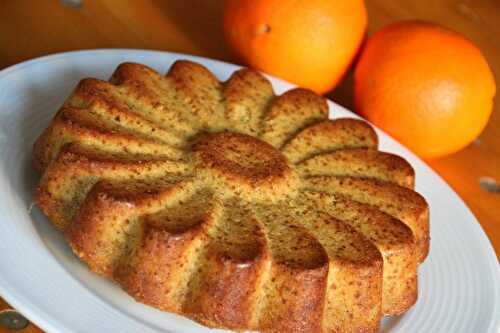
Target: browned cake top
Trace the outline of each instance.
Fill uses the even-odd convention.
[[[273,201],[281,199],[284,195],[293,196],[297,189],[299,184],[297,176],[294,170],[289,164],[286,158],[276,149],[266,142],[245,134],[226,132],[203,134],[198,137],[192,149],[195,157],[197,167],[205,171],[210,179],[219,178],[224,184],[225,189],[240,192],[246,199],[260,202],[269,200]]]

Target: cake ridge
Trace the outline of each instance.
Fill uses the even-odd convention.
[[[402,158],[396,155],[376,150],[372,148],[359,148],[343,148],[312,156],[297,163],[297,170],[303,177],[312,176],[351,176],[363,178],[373,178],[394,183],[398,185],[413,189],[414,185],[414,171],[410,164]]]

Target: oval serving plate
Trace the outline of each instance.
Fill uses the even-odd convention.
[[[238,66],[204,58],[158,51],[115,49],[71,52],[42,57],[13,66],[0,72],[0,190],[0,295],[42,328],[50,332],[215,332],[177,315],[163,312],[136,302],[118,287],[92,273],[74,256],[62,237],[36,207],[31,210],[32,194],[39,178],[31,164],[31,145],[81,78],[88,77],[107,79],[118,64],[127,61],[143,63],[164,74],[176,59],[191,59],[204,65],[222,80],[226,79]],[[417,304],[403,315],[384,319],[381,332],[492,332],[498,332],[500,321],[500,271],[497,259],[490,243],[474,216],[453,190],[421,160],[383,132],[377,129],[380,141],[380,149],[398,154],[406,158],[414,167],[417,175],[416,188],[429,202],[431,215],[431,249],[429,257],[419,268],[419,294]],[[331,117],[358,117],[333,102],[329,102]],[[289,83],[270,77],[276,92],[280,93],[294,86]]]

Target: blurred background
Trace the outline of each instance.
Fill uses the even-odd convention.
[[[189,53],[235,63],[224,41],[222,30],[222,0],[65,0],[1,0],[0,5],[0,69],[31,58],[64,51],[95,48],[130,48],[153,49]],[[500,251],[500,197],[498,185],[495,181],[500,181],[500,100],[497,96],[494,105],[494,110],[488,125],[479,138],[466,148],[450,156],[430,161],[431,167],[445,179],[465,201],[479,220],[493,244],[498,255]],[[404,0],[366,0],[368,15],[368,35],[395,20],[420,19],[439,23],[458,32],[472,40],[481,50],[491,66],[498,85],[500,73],[500,1],[496,0]],[[349,73],[340,85],[326,96],[352,110],[352,73]],[[42,332],[32,325],[15,332]],[[0,333],[11,331],[0,325]],[[8,304],[2,303],[0,308],[8,308]]]

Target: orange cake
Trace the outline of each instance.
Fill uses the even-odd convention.
[[[377,135],[367,123],[354,119],[329,120],[326,100],[308,90],[297,88],[276,97],[269,81],[255,70],[239,69],[226,82],[221,82],[203,66],[189,61],[177,61],[165,77],[144,65],[129,63],[121,64],[108,82],[95,79],[82,80],[34,145],[34,163],[42,174],[35,202],[64,235],[74,252],[92,271],[114,281],[136,300],[160,309],[189,317],[209,327],[268,332],[377,332],[382,315],[401,314],[415,303],[417,295],[417,267],[427,256],[429,245],[428,205],[414,190],[414,170],[403,158],[377,150]]]

